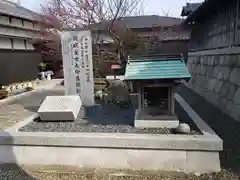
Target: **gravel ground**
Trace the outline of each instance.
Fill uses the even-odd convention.
[[[172,130],[167,128],[136,128],[132,125],[134,125],[134,116],[135,110],[130,108],[126,109],[122,109],[114,105],[101,105],[101,109],[98,111],[93,113],[89,113],[85,117],[81,115],[84,114],[83,110],[80,111],[79,116],[76,121],[72,122],[41,122],[41,120],[37,119],[31,123],[21,128],[20,131],[31,132],[91,132],[114,133],[137,133],[160,134],[173,134]],[[197,130],[193,130],[191,134],[200,134]]]
[[[192,174],[188,175],[183,173],[159,172],[151,173],[142,171],[134,172],[114,172],[110,173],[102,172],[96,172],[74,173],[70,173],[48,172],[42,172],[32,171],[27,169],[23,169],[13,165],[9,166],[10,165],[2,165],[0,168],[0,179],[3,180],[239,180],[240,177],[236,174],[231,173],[227,171],[223,171],[219,173],[205,174],[200,176],[196,176]]]
[[[32,94],[28,96],[26,96],[14,101],[7,105],[1,106],[0,107],[0,131],[2,131],[7,128],[8,128],[21,121],[29,117],[35,113],[38,109],[39,108],[41,103],[45,98],[47,96],[60,95],[64,94],[62,88],[57,87],[50,90],[46,90],[42,92],[35,92]]]
[[[14,101],[10,104],[13,104],[11,105],[18,104],[22,106],[27,110],[34,112],[38,112],[37,111],[44,99],[48,96],[53,96],[64,95],[64,91],[61,89],[57,87],[50,90],[45,90],[41,92],[33,92],[31,95],[23,97]]]
[[[21,105],[13,104],[15,105],[8,105],[0,107],[0,131],[2,131],[7,128],[10,127],[26,118],[34,114],[34,113],[26,109]]]
[[[80,123],[75,122],[73,123],[37,123],[37,122],[26,126],[20,129],[20,131],[31,132],[89,132],[94,133],[92,132],[101,133],[136,133],[157,134],[172,134],[171,130],[166,128],[165,129],[161,128],[134,128],[133,126],[121,125],[83,125]]]
[[[172,130],[165,128],[134,128],[134,114],[135,110],[130,108],[126,109],[122,109],[114,105],[104,105],[100,102],[96,102],[101,104],[101,110],[93,113],[88,113],[87,117],[78,117],[77,121],[73,122],[44,122],[35,121],[31,123],[20,129],[20,131],[33,132],[103,132],[107,133],[111,132],[126,133],[143,133],[166,134],[172,134]],[[61,95],[65,94],[62,88],[57,86],[50,90],[46,90],[42,92],[36,92],[31,95],[12,102],[12,105],[7,106],[1,109],[0,110],[0,130],[2,130],[13,125],[18,122],[28,117],[38,110],[42,102],[46,96]],[[176,108],[180,118],[178,119],[188,119],[183,122],[190,122],[189,117],[183,113],[181,108]],[[191,134],[200,134],[198,130],[192,126],[193,132],[192,130]]]
[[[20,131],[35,132],[91,132],[114,133],[145,133],[166,134],[170,134],[171,130],[166,128],[162,129],[158,128],[134,128],[133,124],[134,122],[134,109],[121,109],[113,105],[104,106],[98,113],[92,113],[83,118],[80,114],[85,114],[80,111],[79,116],[76,121],[72,122],[42,122],[38,119],[20,129]]]

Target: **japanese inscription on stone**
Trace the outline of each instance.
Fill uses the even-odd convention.
[[[74,37],[73,35],[72,51],[72,59],[74,63],[75,80],[76,84],[76,93],[80,95],[81,97],[81,87],[80,72],[81,72],[80,65],[80,59],[79,54],[80,56],[79,47],[78,37],[76,34]]]
[[[93,78],[92,55],[92,39],[90,31],[67,31],[62,33],[62,39],[63,62],[64,70],[64,79],[66,83],[67,94],[80,94],[84,106],[90,106],[94,105],[94,93]]]

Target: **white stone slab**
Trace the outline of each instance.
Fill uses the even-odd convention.
[[[179,121],[177,117],[175,116],[170,116],[166,115],[160,116],[151,116],[139,114],[138,110],[135,111],[135,116],[134,123],[135,127],[140,128],[177,128],[179,124]]]
[[[168,128],[172,129],[177,127],[179,124],[179,120],[173,120],[175,119],[171,120],[160,119],[158,120],[135,120],[135,127],[138,128]]]
[[[38,111],[38,113],[42,121],[72,121],[76,120],[78,114],[82,105],[82,100],[81,102],[80,96],[76,95],[71,95],[73,96],[47,96],[45,100],[43,102]]]

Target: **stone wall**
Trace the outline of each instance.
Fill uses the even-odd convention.
[[[228,49],[214,50],[205,51],[197,52],[190,52],[188,60],[188,67],[192,77],[187,86],[202,96],[207,100],[222,110],[222,112],[226,113],[233,118],[238,121],[240,121],[240,48],[226,48]]]

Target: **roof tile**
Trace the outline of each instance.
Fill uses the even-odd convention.
[[[157,59],[152,60],[148,60],[144,59],[145,60],[130,60],[127,65],[125,76],[124,80],[136,80],[157,79],[180,79],[189,78],[191,77],[189,72],[183,60],[181,59],[163,59],[155,60]]]
[[[26,8],[15,3],[4,0],[0,0],[0,14],[10,15],[11,16],[18,17],[29,20],[34,21],[40,21],[41,19],[41,15],[30,10]]]

